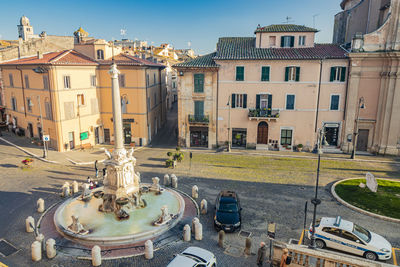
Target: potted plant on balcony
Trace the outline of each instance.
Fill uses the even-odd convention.
[[[302,145],[301,143],[297,145],[297,149],[300,153],[301,152],[303,148],[303,143]]]

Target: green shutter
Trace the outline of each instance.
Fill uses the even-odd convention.
[[[202,101],[196,101],[194,102],[195,104],[195,117],[201,116],[204,115],[204,102]]]
[[[336,72],[336,67],[331,67],[330,78],[330,82],[333,82],[336,75],[335,76]]]
[[[284,36],[281,36],[281,47],[284,47]]]
[[[194,92],[200,93],[204,92],[204,74],[194,74]]]
[[[343,82],[345,81],[346,75],[346,67],[341,67],[341,77],[340,81]]]
[[[289,77],[289,67],[286,67],[285,70],[285,81],[288,81],[289,79],[288,75]]]
[[[243,108],[247,108],[247,94],[244,94],[243,97]]]
[[[268,94],[268,101],[267,105],[268,109],[272,109],[272,94]]]
[[[290,47],[294,47],[294,41],[295,37],[294,36],[290,36]]]
[[[236,81],[243,81],[244,79],[244,67],[242,66],[237,66],[236,69]]]
[[[258,93],[256,96],[256,109],[259,109],[260,107],[260,101],[261,97]]]
[[[296,76],[295,81],[299,81],[300,77],[300,67],[296,67]]]
[[[203,116],[204,114],[204,102],[203,101],[199,101],[199,115]]]
[[[269,79],[270,67],[268,66],[263,66],[262,69],[261,81],[269,81]]]
[[[232,94],[231,97],[231,107],[234,108],[235,108],[236,94]]]

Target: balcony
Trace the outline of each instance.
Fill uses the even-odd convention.
[[[190,124],[209,124],[209,115],[188,115],[188,119]]]
[[[265,120],[269,121],[274,120],[272,121],[277,121],[280,115],[280,113],[279,109],[249,109],[249,113],[248,114],[249,120]]]

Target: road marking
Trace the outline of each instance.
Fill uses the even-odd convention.
[[[302,241],[304,237],[305,230],[303,229],[299,240],[298,245],[301,245],[302,243]]]
[[[396,255],[395,250],[396,249],[398,249],[393,247],[392,246],[392,250],[393,264],[397,266],[398,266],[397,263]]]

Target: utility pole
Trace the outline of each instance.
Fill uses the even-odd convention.
[[[43,139],[44,131],[43,120],[41,107],[40,96],[41,95],[37,96],[39,109],[40,114],[41,128],[42,134],[43,150],[43,158],[47,158],[47,153],[46,146],[45,142],[46,143]]]
[[[231,133],[230,135],[231,129],[231,96],[229,96],[227,105],[228,105],[229,112],[228,115],[228,152],[231,152]]]

